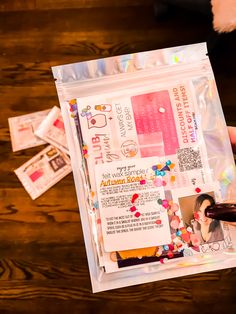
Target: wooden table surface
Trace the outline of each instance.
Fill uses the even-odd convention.
[[[51,71],[51,66],[120,54],[200,42],[211,38],[211,19],[178,8],[161,20],[155,21],[151,0],[113,0],[24,0],[0,0],[0,7],[0,154],[0,313],[121,313],[167,313],[171,311],[175,313],[236,313],[236,269],[229,269],[120,289],[96,294],[92,294],[82,231],[72,175],[68,176],[36,200],[32,201],[12,171],[18,167],[40,151],[42,147],[12,153],[7,118],[49,108],[58,104],[54,82]],[[236,80],[236,47],[235,32],[219,38],[210,55],[227,123],[236,126],[235,96]]]

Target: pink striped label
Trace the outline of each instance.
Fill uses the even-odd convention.
[[[178,137],[176,129],[174,115],[172,109],[171,102],[168,90],[163,91],[150,93],[131,97],[131,99],[136,127],[137,132],[140,143],[140,145],[144,144],[148,146],[141,149],[141,153],[142,157],[152,156],[156,155],[160,156],[164,154],[169,155],[175,154],[177,149],[179,148],[179,144]],[[162,151],[161,147],[161,143],[164,143],[164,151]]]

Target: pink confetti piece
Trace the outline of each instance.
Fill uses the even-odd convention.
[[[156,223],[158,225],[159,225],[163,222],[160,220],[156,220],[155,224]]]
[[[140,180],[140,184],[142,185],[146,184],[146,180],[144,179],[142,180]]]
[[[178,229],[180,222],[180,218],[177,216],[173,216],[173,218],[171,220],[170,224],[171,228],[176,229]]]
[[[195,190],[196,193],[200,193],[201,191],[201,190],[198,186]]]
[[[162,180],[160,178],[156,178],[153,180],[153,184],[158,187],[161,187],[162,185]]]
[[[162,182],[162,186],[166,186],[167,185],[166,181],[163,180]]]
[[[139,196],[136,192],[132,197],[131,202],[132,203],[136,202],[135,201]]]
[[[172,251],[174,250],[174,245],[172,244],[167,245],[169,246],[169,250]]]
[[[174,256],[174,255],[170,250],[167,254],[167,255],[169,258],[173,258]]]
[[[101,224],[101,219],[99,217],[97,220],[97,224]]]
[[[168,200],[164,199],[162,202],[162,206],[167,209],[169,207],[169,203]]]
[[[139,213],[141,212],[136,212],[135,215],[136,218],[139,218],[141,214]]]
[[[162,257],[160,260],[161,265],[162,264],[164,264],[164,259]]]
[[[178,211],[179,207],[179,205],[175,203],[174,202],[171,206],[171,210],[173,213],[177,211]]]
[[[131,212],[133,212],[137,210],[138,209],[134,206],[133,205],[130,209]]]

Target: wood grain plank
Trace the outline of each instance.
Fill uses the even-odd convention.
[[[14,11],[31,10],[35,9],[35,1],[33,0],[27,0],[23,1],[19,0],[7,1],[9,0],[2,0],[0,3],[0,12]]]
[[[198,303],[193,302],[190,304],[186,303],[172,302],[170,303],[161,301],[155,302],[135,302],[129,301],[123,302],[114,301],[110,300],[105,302],[102,300],[96,300],[88,302],[87,300],[62,300],[57,300],[57,301],[44,298],[37,298],[39,299],[17,301],[13,300],[9,300],[0,305],[0,309],[2,314],[16,313],[29,314],[42,313],[46,314],[61,313],[67,313],[68,309],[70,310],[70,314],[86,313],[97,314],[111,313],[118,314],[122,312],[132,314],[141,313],[154,314],[158,313],[167,314],[174,312],[175,314],[190,313],[196,314],[201,313],[208,314],[212,313],[216,314],[227,313],[234,313],[236,309],[236,305],[231,305],[223,299],[209,305],[204,302]]]
[[[69,222],[79,222],[79,214],[76,196],[72,179],[71,180],[70,185],[66,186],[62,179],[60,183],[53,187],[40,197],[33,201],[23,188],[21,187],[14,189],[4,188],[0,193],[1,202],[0,213],[0,223],[7,221],[32,223]],[[61,195],[61,190],[63,187],[63,198]]]
[[[187,284],[184,280],[187,277],[183,277],[177,280],[170,280],[160,281],[152,283],[108,291],[93,295],[90,293],[91,289],[89,285],[88,274],[81,276],[82,272],[79,265],[72,269],[68,269],[69,265],[63,267],[55,266],[50,270],[45,270],[41,265],[35,266],[26,262],[22,262],[6,260],[3,264],[3,269],[16,267],[15,276],[18,270],[18,276],[27,276],[27,281],[15,280],[0,280],[0,289],[4,292],[0,295],[0,299],[29,299],[41,297],[48,298],[54,298],[68,300],[81,300],[85,299],[93,301],[99,300],[115,302],[121,300],[124,302],[154,302],[169,303],[169,305],[173,305],[172,303],[186,304],[190,305],[195,301],[196,291],[203,291],[202,298],[202,302],[206,304],[214,304],[215,300],[220,297],[223,300],[233,299],[233,293],[229,293],[230,288],[233,288],[233,282],[228,275],[225,275],[223,280],[218,277],[221,272],[213,272],[204,274],[205,280],[200,283],[199,281],[195,282],[194,277],[189,276],[190,280]],[[216,281],[220,283],[221,289],[214,289]],[[206,284],[211,293],[209,294],[205,288]],[[234,272],[231,272],[231,275],[235,276]],[[203,273],[198,276],[203,276]]]
[[[11,221],[5,221],[0,223],[1,230],[0,235],[0,247],[6,247],[14,245],[16,248],[22,244],[29,245],[29,252],[30,250],[30,246],[37,245],[41,243],[54,245],[62,243],[65,245],[74,244],[78,244],[83,243],[83,238],[81,230],[81,225],[76,222],[60,222],[55,223],[51,222],[45,223],[46,222],[38,223],[17,222]],[[27,247],[24,248],[27,250]]]
[[[71,8],[77,9],[80,8],[96,8],[117,7],[121,7],[132,6],[130,7],[139,6],[151,6],[154,2],[154,0],[112,0],[114,1],[106,0],[69,0],[71,1],[63,0],[23,0],[25,1],[17,0],[2,0],[0,6],[0,12],[17,11],[40,10],[62,9]]]
[[[65,32],[73,30],[76,31],[80,30],[85,32],[95,30],[118,29],[123,30],[136,27],[139,28],[147,28],[156,23],[155,20],[152,7],[140,6],[142,7],[128,7],[124,10],[123,8],[103,8],[81,9],[76,10],[70,9],[61,10],[34,11],[29,14],[26,10],[20,13],[16,12],[5,12],[1,13],[1,32],[7,33],[25,31],[33,29],[42,31],[42,37],[45,30],[49,31],[48,38],[50,41],[50,33],[54,34],[54,30],[61,32]],[[142,16],[142,23],[136,18]],[[44,37],[46,41],[48,37]]]

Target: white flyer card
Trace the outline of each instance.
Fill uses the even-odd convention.
[[[34,113],[8,118],[11,139],[13,152],[21,150],[30,148],[41,145],[46,144],[46,142],[40,138],[35,135],[34,132],[45,118],[48,114],[50,110],[43,110],[45,111],[34,112]]]
[[[154,172],[152,167],[158,163],[158,158],[152,157],[150,158],[134,159],[103,164],[95,167],[96,179],[100,212],[104,246],[106,252],[110,252],[155,246],[165,244],[171,242],[171,236],[167,211],[162,205],[165,196],[163,187],[158,187],[153,184]]]

